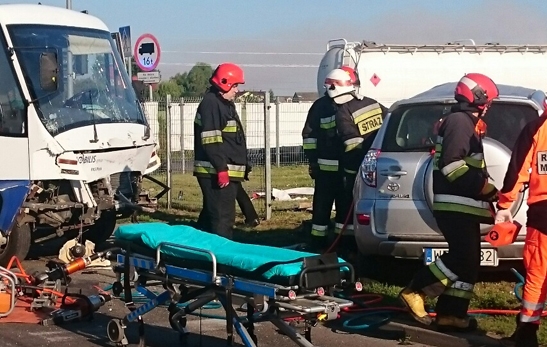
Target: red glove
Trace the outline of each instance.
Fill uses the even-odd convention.
[[[223,171],[218,173],[218,185],[222,188],[226,187],[229,183],[229,176],[227,171]]]

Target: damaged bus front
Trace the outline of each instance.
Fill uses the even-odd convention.
[[[0,5],[0,43],[4,49],[0,53],[0,72],[3,78],[0,87],[0,159],[4,166],[0,173],[0,265],[4,264],[14,255],[25,258],[31,243],[64,235],[77,235],[80,231],[89,241],[100,242],[106,240],[114,230],[117,218],[130,216],[135,210],[154,207],[155,203],[141,188],[143,176],[157,169],[160,164],[155,148],[156,144],[109,30],[103,22],[93,16],[65,9],[40,5]]]

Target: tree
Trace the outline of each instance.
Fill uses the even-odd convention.
[[[136,62],[134,58],[132,58],[131,61],[131,70],[132,76],[136,76],[138,72],[142,72],[141,71]]]
[[[198,62],[192,68],[188,73],[178,74],[174,77],[177,84],[181,85],[183,92],[183,96],[203,96],[209,86],[209,79],[213,73],[213,69],[209,64]]]
[[[275,100],[275,95],[272,89],[270,89],[269,92],[270,102],[274,102]]]
[[[170,94],[172,100],[180,99],[182,95],[182,90],[181,86],[176,83],[173,79],[170,79],[170,80],[163,82],[160,83],[157,90],[157,97],[161,99],[163,99],[168,95]]]
[[[172,98],[189,97],[200,97],[204,95],[210,85],[209,80],[213,72],[212,68],[209,64],[198,62],[188,72],[178,73],[167,81],[160,83],[157,92],[157,97],[164,98],[167,94],[171,94]]]

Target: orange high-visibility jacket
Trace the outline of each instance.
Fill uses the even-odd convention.
[[[527,203],[529,204],[527,225],[543,232],[547,233],[547,219],[545,216],[545,211],[547,204],[547,111],[542,116],[537,119],[530,122],[523,128],[515,144],[512,155],[504,181],[503,187],[500,191],[497,205],[498,209],[506,209],[510,207],[527,182],[529,186],[528,197]]]

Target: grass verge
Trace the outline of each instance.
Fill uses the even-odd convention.
[[[519,310],[520,304],[513,292],[515,284],[514,282],[502,281],[498,282],[480,282],[475,285],[475,296],[470,304],[470,310],[483,310],[487,309],[498,310]],[[489,335],[494,335],[500,337],[506,337],[511,336],[514,331],[516,326],[515,315],[511,314],[504,315],[502,314],[496,315],[478,314],[476,317],[478,321],[480,330]],[[364,291],[368,293],[380,294],[385,298],[379,306],[401,306],[397,298],[398,294],[403,287],[400,286],[377,282],[364,283]],[[540,345],[547,345],[547,329],[544,318],[538,334]],[[428,299],[427,303],[430,308],[433,308],[436,300]]]
[[[196,179],[192,174],[190,169],[190,173],[173,173],[172,178],[171,190],[172,198],[171,206],[175,210],[179,210],[183,211],[190,216],[197,216],[201,210],[202,202],[201,191]],[[272,187],[276,189],[282,190],[299,187],[313,187],[313,182],[309,176],[307,166],[299,165],[291,165],[278,167],[272,166]],[[250,180],[243,183],[244,187],[249,194],[256,193],[263,193],[265,190],[264,167],[255,167],[250,175]],[[299,209],[301,205],[311,204],[311,197],[306,197],[302,196],[299,200],[287,201],[272,201],[272,211],[292,211]],[[252,201],[259,215],[265,215],[265,199],[257,199]],[[146,180],[143,184],[144,188],[150,190],[153,195],[161,189],[158,186],[150,181]],[[155,178],[161,181],[166,181],[165,176],[155,176]],[[160,203],[165,207],[166,197],[160,199]],[[241,213],[238,206],[238,214]]]

